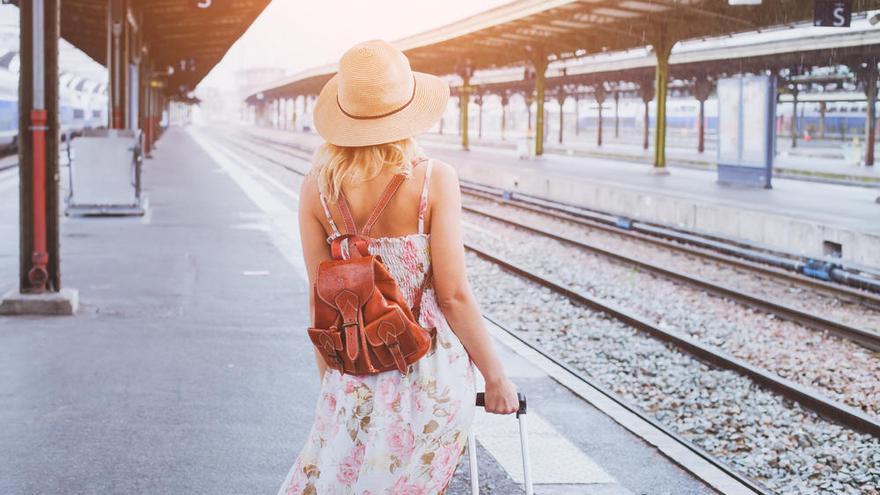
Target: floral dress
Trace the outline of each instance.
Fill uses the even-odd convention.
[[[277,495],[432,495],[444,493],[462,456],[474,415],[474,373],[471,359],[439,309],[431,284],[424,292],[419,322],[423,327],[436,327],[436,342],[424,357],[410,365],[408,377],[395,370],[361,376],[348,375],[328,367],[323,378],[314,421],[305,443]],[[423,232],[432,161],[428,161],[419,207],[419,233],[404,236],[372,238],[369,251],[380,256],[399,285],[410,305],[430,266],[429,234]],[[333,231],[328,243],[340,234],[329,212],[324,196],[320,199]]]

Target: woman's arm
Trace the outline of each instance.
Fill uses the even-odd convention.
[[[508,379],[487,332],[480,310],[467,280],[464,249],[461,230],[461,195],[457,172],[449,165],[435,160],[430,195],[430,230],[431,255],[433,266],[435,295],[443,313],[454,332],[459,338],[486,381],[486,412],[507,413],[515,412],[518,407],[516,388]]]
[[[314,326],[314,293],[312,289],[315,281],[318,263],[331,257],[327,246],[325,232],[312,206],[319,200],[316,186],[311,175],[307,175],[301,186],[298,213],[300,235],[305,265],[307,269],[309,289],[309,325]],[[323,380],[327,365],[318,350],[312,345],[316,360],[319,374],[319,380]]]

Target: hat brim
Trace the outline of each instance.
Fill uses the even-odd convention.
[[[337,103],[337,94],[338,74],[334,75],[323,87],[316,102],[313,115],[314,126],[319,134],[328,142],[335,145],[348,147],[373,145],[391,142],[415,136],[428,130],[438,121],[444,112],[450,95],[449,85],[443,80],[433,75],[414,71],[416,87],[413,99],[406,107],[390,115],[378,118],[364,119],[352,118],[345,114]]]

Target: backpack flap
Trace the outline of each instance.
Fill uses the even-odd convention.
[[[320,265],[316,283],[316,292],[321,300],[337,310],[342,319],[341,326],[343,333],[345,352],[350,361],[354,362],[358,357],[360,349],[359,334],[363,332],[363,321],[362,306],[367,302],[374,290],[373,271],[372,265],[374,261],[372,256],[341,260],[325,261]]]

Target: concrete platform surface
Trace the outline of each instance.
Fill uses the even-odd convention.
[[[80,289],[80,313],[70,318],[0,316],[0,423],[0,494],[66,493],[247,494],[275,493],[309,432],[318,392],[316,368],[305,331],[307,294],[295,226],[296,180],[290,173],[225,145],[223,137],[206,131],[169,130],[144,168],[144,185],[152,200],[146,217],[62,218],[62,264],[65,283]],[[538,494],[700,494],[713,492],[647,444],[498,343],[515,382],[531,398],[533,467],[544,466],[560,448],[571,454],[578,472],[541,473]],[[497,448],[515,423],[513,416],[484,418],[477,431],[482,493],[519,494],[515,470]],[[2,289],[13,287],[17,268],[17,203],[15,178],[0,176],[0,271]],[[466,457],[458,470],[449,495],[469,494]]]
[[[792,148],[789,139],[779,138],[777,142],[777,154],[774,161],[774,175],[778,178],[817,180],[844,184],[880,187],[880,166],[867,167],[851,161],[852,143],[830,140],[800,141],[797,148]],[[653,145],[645,150],[640,139],[626,138],[615,139],[607,137],[612,133],[606,133],[602,147],[597,146],[595,134],[583,133],[576,138],[566,137],[562,144],[558,143],[556,136],[551,136],[544,149],[548,154],[571,155],[648,163],[653,163],[654,154]],[[706,151],[702,154],[697,151],[696,139],[673,139],[667,145],[666,153],[667,163],[674,167],[681,166],[714,169],[717,162],[717,152],[714,141],[707,142]],[[470,138],[473,146],[514,149],[523,136],[511,135],[502,140],[499,135]],[[427,133],[422,136],[423,141],[460,145],[460,135]],[[855,154],[860,157],[864,154],[864,144]]]

